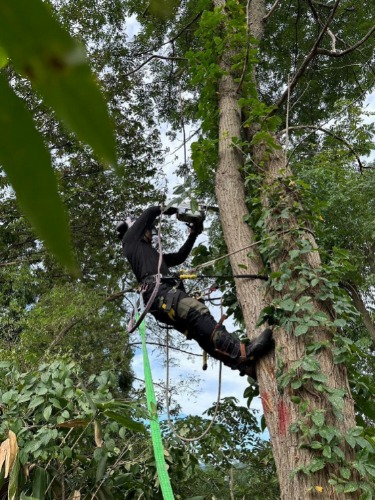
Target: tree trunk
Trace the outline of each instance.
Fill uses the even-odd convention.
[[[303,420],[308,427],[313,425],[311,419],[301,412],[300,405],[291,402],[291,396],[298,396],[308,403],[308,412],[321,411],[326,423],[339,430],[344,435],[355,423],[354,407],[344,366],[333,364],[333,356],[330,349],[321,349],[317,355],[321,370],[327,379],[326,385],[332,389],[345,389],[346,395],[341,421],[336,417],[325,394],[316,391],[307,383],[296,392],[287,386],[283,391],[279,390],[275,372],[274,354],[270,355],[259,363],[257,372],[264,412],[270,434],[281,490],[281,498],[286,500],[315,498],[321,490],[324,498],[338,499],[349,496],[336,493],[328,483],[329,473],[326,467],[310,475],[298,472],[291,479],[291,473],[297,469],[311,464],[317,454],[312,448],[302,448],[299,433],[290,433],[290,425]],[[244,216],[248,214],[246,203],[244,180],[242,176],[243,156],[232,144],[232,138],[242,138],[241,117],[237,91],[238,87],[230,73],[232,54],[228,51],[222,55],[221,66],[227,73],[219,81],[219,157],[216,178],[216,193],[224,236],[229,252],[237,251],[254,241],[254,235],[248,224],[244,222]],[[275,292],[270,292],[266,298],[264,285],[243,279],[236,281],[236,290],[249,338],[255,337],[255,325],[260,312],[268,301],[276,297]],[[276,347],[275,351],[279,372],[286,373],[296,361],[302,359],[306,352],[304,336],[298,337],[280,328],[274,328]],[[262,162],[266,188],[272,185],[278,179],[288,177],[289,173],[282,150],[274,150],[266,159],[264,145],[254,147],[253,158],[255,164]],[[273,271],[278,270],[283,261],[289,258],[289,251],[297,247],[293,231],[287,231],[296,226],[296,221],[291,218],[283,222],[283,227],[276,227],[272,219],[266,222],[270,231],[278,230],[283,250],[282,257],[272,263]],[[253,252],[250,258],[245,250],[234,254],[230,258],[233,274],[248,273],[259,274],[263,267],[259,252]],[[253,26],[262,20],[263,0],[252,0],[251,11],[258,13],[250,21],[257,33],[262,34],[262,26]],[[320,326],[310,330],[316,341],[331,341],[333,333],[327,328]],[[320,266],[319,252],[315,251],[304,255],[305,262],[314,270]],[[310,296],[315,310],[329,314],[329,309]],[[341,448],[348,463],[353,459],[352,449],[345,443]],[[302,236],[316,249],[313,235],[306,231]],[[266,209],[269,205],[269,201],[264,194],[263,203]],[[223,6],[223,0],[214,0],[216,7]],[[360,497],[355,492],[351,498]]]

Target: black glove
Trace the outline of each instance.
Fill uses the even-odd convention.
[[[176,214],[177,212],[178,214],[178,210],[177,208],[172,206],[173,207],[170,207],[163,211],[162,209],[162,213],[169,216]]]
[[[128,228],[128,224],[124,221],[117,225],[116,230],[118,234],[117,235],[120,241],[121,240],[122,240]]]
[[[190,230],[190,234],[197,236],[203,232],[204,228],[203,224],[203,220],[199,220],[201,221],[192,222],[194,223],[189,224]]]

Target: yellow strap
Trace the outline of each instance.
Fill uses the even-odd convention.
[[[181,279],[195,279],[197,278],[197,274],[182,274],[178,277]]]

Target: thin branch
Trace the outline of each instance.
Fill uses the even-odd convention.
[[[277,7],[280,0],[276,0],[274,4],[272,6],[268,13],[263,17],[262,21],[265,23],[273,13]]]
[[[355,50],[365,43],[375,31],[375,26],[373,26],[365,36],[355,44],[352,46],[342,51],[331,51],[327,49],[322,48],[318,48],[317,50],[317,54],[330,56],[331,57],[342,57]]]
[[[171,60],[185,61],[187,60],[186,58],[176,57],[161,56],[157,54],[154,54],[151,56],[145,61],[136,68],[133,70],[125,74],[124,77],[127,77],[135,73],[141,69],[144,66],[154,59]]]
[[[307,4],[308,3],[310,7],[314,17],[318,23],[323,27],[323,23],[314,5],[312,0],[307,0]],[[336,53],[336,37],[334,33],[329,29],[327,29],[327,33],[330,37],[332,41],[332,51]]]
[[[178,151],[183,147],[197,134],[201,131],[201,127],[200,127],[192,133],[186,140],[186,142],[184,142],[173,151],[172,150],[171,155],[175,154]]]
[[[129,289],[117,292],[109,296],[104,299],[104,302],[109,302],[119,299],[117,298],[122,298],[126,293],[135,292],[134,288],[130,288],[132,289]]]
[[[354,106],[357,102],[362,100],[367,93],[369,92],[372,87],[372,83],[370,87],[369,85],[360,95],[355,98],[349,103],[341,110],[335,113],[331,116],[325,121],[320,126],[328,124],[330,120],[332,120],[341,115],[346,111],[352,106]],[[290,155],[289,156],[289,163],[291,159],[291,158],[297,150],[298,148],[313,132],[310,132],[310,134],[308,134],[301,140],[299,142],[294,148]],[[374,167],[370,167],[366,166],[362,168],[372,168]]]
[[[181,352],[185,354],[186,354],[198,357],[202,357],[202,354],[199,354],[184,350],[176,347],[170,346],[167,347],[170,349]],[[167,345],[162,343],[154,342],[147,341],[147,345],[151,345],[159,347],[166,348],[167,346]],[[128,344],[130,347],[140,345],[142,345],[142,343],[140,342],[133,342]]]
[[[342,285],[346,290],[352,299],[355,307],[357,309],[361,316],[364,324],[374,343],[375,343],[375,323],[366,307],[366,306],[356,285],[349,282],[342,283]]]
[[[250,5],[252,0],[248,0],[247,2],[246,13],[246,51],[245,56],[242,73],[239,84],[236,91],[237,94],[240,90],[242,86],[245,76],[248,63],[250,47],[250,18],[249,20],[250,12],[249,14],[250,9]]]
[[[359,157],[355,151],[352,145],[347,141],[329,130],[319,126],[309,125],[301,125],[297,126],[294,126],[288,127],[288,132],[291,130],[305,129],[309,129],[323,132],[341,142],[347,146],[347,147],[356,159],[358,163],[361,173],[363,170],[364,166],[361,161]],[[287,130],[286,129],[282,131],[281,130],[280,135],[284,134]]]
[[[82,319],[72,319],[72,321],[58,334],[49,347],[47,351],[48,352],[59,343],[62,338],[69,332],[69,330],[73,328],[74,326],[82,321]]]
[[[0,263],[0,267],[6,267],[14,265],[22,264],[24,262],[20,261],[14,261],[10,262]]]
[[[158,50],[162,47],[177,40],[191,25],[199,19],[203,12],[204,11],[201,11],[186,25],[173,37],[167,41],[160,45]],[[144,52],[141,54],[139,53],[134,55],[144,55],[155,50],[156,50],[155,46],[152,50]]]
[[[327,30],[335,14],[341,0],[336,0],[328,19],[322,29],[309,53],[296,72],[292,80],[285,91],[280,98],[276,105],[279,109],[288,97],[289,92],[291,92],[297,84],[300,78],[302,77],[311,61],[316,55],[318,50],[318,47],[321,42],[323,37]]]

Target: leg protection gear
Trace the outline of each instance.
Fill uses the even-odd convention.
[[[212,335],[212,339],[215,349],[216,358],[222,361],[226,365],[234,369],[238,369],[241,375],[249,375],[255,379],[256,378],[255,365],[258,360],[269,352],[273,348],[274,344],[272,336],[272,331],[269,329],[264,330],[258,337],[249,343],[242,343],[232,335],[227,332],[224,327],[221,326],[214,331]]]
[[[256,361],[265,355],[273,348],[274,344],[272,337],[272,331],[267,329],[258,337],[249,343],[242,343],[232,334],[227,331],[224,326],[218,324],[210,314],[200,314],[196,309],[190,309],[187,319],[189,327],[189,336],[198,342],[198,343],[208,354],[222,362],[233,369],[239,369],[241,376],[246,374],[255,378],[255,365]]]

